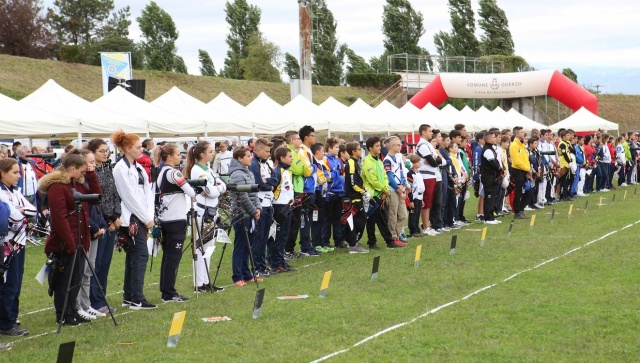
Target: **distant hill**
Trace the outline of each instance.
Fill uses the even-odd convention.
[[[0,55],[0,93],[16,99],[21,99],[36,90],[49,79],[53,79],[62,86],[80,97],[93,101],[102,95],[101,67],[47,60],[42,60],[4,55]],[[290,99],[290,84],[278,83],[242,81],[213,77],[206,77],[155,71],[134,71],[134,79],[146,79],[146,100],[151,101],[163,94],[175,85],[179,88],[203,102],[209,102],[222,91],[232,98],[245,106],[262,92],[281,104],[287,103]],[[350,106],[358,97],[369,103],[382,92],[378,90],[346,87],[313,86],[313,101],[318,105],[331,96]]]

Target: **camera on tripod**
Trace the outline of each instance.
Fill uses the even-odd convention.
[[[98,202],[101,200],[102,196],[99,194],[86,194],[80,193],[74,188],[71,189],[71,191],[75,202]]]
[[[196,193],[200,193],[204,190],[202,188],[206,186],[207,182],[207,180],[205,179],[189,179],[188,178],[187,183],[195,189]]]
[[[238,192],[258,192],[259,188],[259,184],[245,184],[241,185],[233,184],[227,184],[226,187],[227,191]]]

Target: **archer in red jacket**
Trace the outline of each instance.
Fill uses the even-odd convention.
[[[43,193],[47,193],[50,207],[50,214],[51,232],[45,244],[45,253],[57,255],[60,260],[60,275],[54,290],[54,302],[56,313],[56,320],[66,325],[77,325],[85,320],[78,316],[76,302],[79,289],[79,282],[84,269],[85,260],[78,255],[72,276],[71,267],[76,246],[79,240],[86,252],[90,247],[89,214],[90,212],[88,202],[82,202],[82,208],[79,218],[75,211],[75,202],[72,192],[72,188],[82,194],[103,194],[93,166],[88,168],[85,157],[76,149],[72,149],[65,157],[62,162],[63,170],[51,173],[43,177],[39,183],[39,190]],[[62,312],[69,278],[73,287],[69,294],[68,305],[66,311]],[[81,223],[80,239],[78,239],[78,219]],[[88,183],[88,188],[84,187],[85,176]]]

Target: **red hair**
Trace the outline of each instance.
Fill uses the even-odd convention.
[[[119,130],[112,133],[111,139],[116,146],[124,151],[124,147],[130,148],[136,142],[140,139],[138,135],[125,133],[123,130]]]

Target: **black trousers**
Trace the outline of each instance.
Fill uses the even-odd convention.
[[[408,223],[410,234],[421,233],[420,224],[421,213],[422,207],[422,199],[413,199],[414,208],[410,209],[409,214]]]
[[[285,248],[285,252],[290,253],[294,252],[294,251],[300,228],[301,220],[302,206],[300,206],[291,210],[291,221],[288,233],[288,237],[287,242]],[[297,199],[300,193],[294,193],[294,200]]]
[[[375,226],[377,225],[379,231],[382,237],[386,244],[390,244],[393,242],[393,238],[389,229],[388,225],[388,221],[387,212],[381,203],[380,205],[372,215],[368,219],[366,225],[368,239],[367,244],[370,246],[376,244],[377,240],[375,234]],[[378,204],[382,201],[378,199]]]
[[[345,229],[347,230],[346,239],[347,243],[352,247],[356,245],[359,241],[363,233],[368,221],[364,210],[362,200],[357,202],[352,202],[352,206],[357,211],[355,215],[353,215],[353,228],[349,227],[348,222]]]
[[[442,192],[443,182],[437,180],[434,192],[432,205],[430,209],[430,224],[432,229],[439,229],[443,227],[442,210],[442,204],[443,206],[442,200],[443,190]]]
[[[486,176],[481,176],[481,181],[483,186],[484,194],[483,206],[484,212],[484,221],[490,221],[495,219],[493,213],[495,205],[495,201],[497,189],[497,184],[496,184],[494,175],[490,175]]]
[[[525,183],[526,177],[526,172],[518,169],[513,168],[511,176],[514,178],[515,183],[514,192],[514,202],[513,200],[514,208],[514,213],[523,212],[525,206],[523,202],[524,193],[523,192],[523,188]]]
[[[62,274],[59,279],[56,287],[54,291],[54,301],[56,320],[69,316],[77,316],[77,312],[78,308],[76,303],[80,288],[81,279],[84,271],[85,260],[80,250],[76,255],[76,262],[73,271],[71,266],[75,255],[62,255],[61,258]],[[63,311],[65,298],[68,286],[71,279],[71,288],[68,299],[66,311]]]
[[[175,288],[178,270],[182,255],[182,250],[186,236],[186,220],[181,221],[169,222],[162,223],[163,240],[162,245],[163,251],[160,274],[160,289],[163,299],[168,300],[178,294]]]

